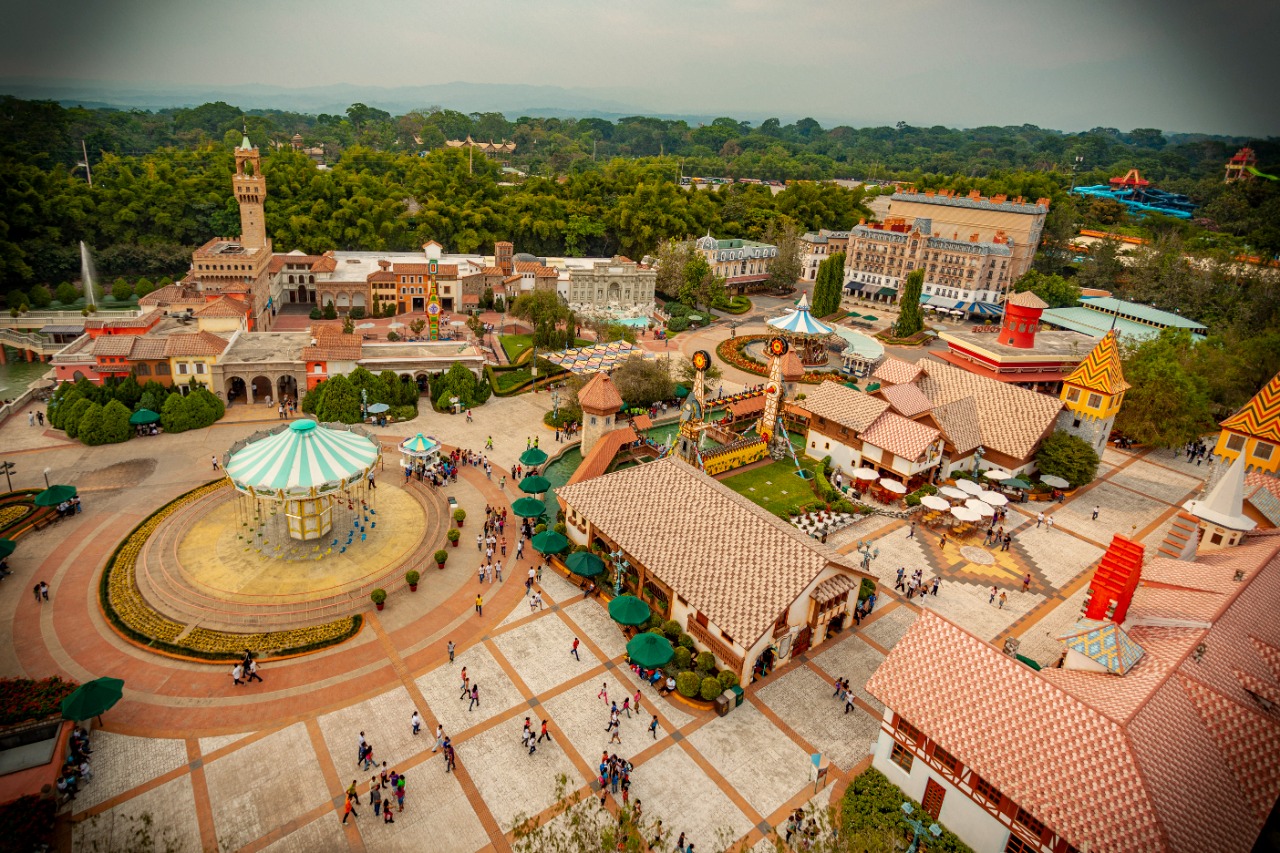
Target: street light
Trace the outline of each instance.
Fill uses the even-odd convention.
[[[912,842],[905,853],[918,853],[921,839],[926,832],[934,838],[940,838],[942,834],[942,829],[937,823],[933,823],[926,829],[923,821],[914,819],[911,816],[915,810],[909,802],[903,802],[901,808],[904,814],[904,820],[913,832]]]
[[[856,546],[857,550],[862,556],[862,567],[863,571],[869,571],[871,563],[878,558],[879,552],[877,547],[873,549],[871,541],[859,540]]]
[[[5,474],[8,486],[8,491],[12,492],[11,474],[16,468],[15,464],[9,461],[0,462],[0,468]],[[46,477],[46,488],[47,486],[47,475]]]
[[[985,454],[983,448],[980,446],[975,449],[974,456],[974,464],[973,473],[976,475],[979,469],[980,463]]]
[[[47,467],[43,470],[43,475],[46,486],[46,489],[50,487],[49,476],[51,472],[51,468]]]
[[[609,555],[614,564],[615,570],[615,576],[614,589],[615,595],[621,595],[623,574],[626,569],[630,567],[630,563],[625,558],[623,553],[620,549],[609,554]]]

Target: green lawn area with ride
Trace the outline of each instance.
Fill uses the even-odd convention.
[[[510,363],[514,364],[518,362],[521,356],[533,346],[533,334],[512,334],[500,336],[500,343]],[[591,345],[594,341],[578,338],[575,342],[575,346],[579,347]]]
[[[813,500],[812,479],[803,479],[797,471],[795,463],[789,456],[784,459],[725,478],[720,482],[769,511],[775,514],[797,504]],[[799,456],[801,468],[805,470],[810,478],[821,475],[821,461]]]

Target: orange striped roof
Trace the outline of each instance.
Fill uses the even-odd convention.
[[[1280,374],[1278,374],[1239,411],[1219,424],[1225,429],[1274,442],[1280,442]]]
[[[1067,376],[1063,379],[1064,383],[1078,386],[1088,390],[1106,394],[1119,394],[1131,386],[1124,380],[1116,332],[1112,331],[1105,335],[1082,362]]]

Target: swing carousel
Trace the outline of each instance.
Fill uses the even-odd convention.
[[[785,338],[790,348],[796,352],[804,366],[809,367],[827,365],[828,358],[826,350],[829,344],[839,340],[838,336],[834,328],[812,317],[807,295],[802,295],[800,300],[793,309],[783,316],[768,321],[767,325]]]
[[[344,552],[358,534],[362,542],[367,536],[367,525],[376,525],[373,492],[369,488],[368,477],[381,459],[381,446],[361,429],[340,424],[320,425],[312,420],[296,420],[283,429],[270,433],[259,433],[234,445],[227,454],[224,471],[238,493],[237,520],[252,531],[250,539],[261,553],[285,559],[317,559],[318,544],[307,549],[306,544],[329,537],[337,523],[345,528],[350,523],[345,545],[336,537],[332,543]]]

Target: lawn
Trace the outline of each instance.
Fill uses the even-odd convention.
[[[789,457],[767,465],[725,478],[722,483],[767,510],[776,514],[796,504],[815,499],[809,480],[802,480],[796,473],[795,464]],[[821,462],[804,456],[799,456],[801,467],[820,477]]]
[[[512,334],[500,336],[500,343],[510,363],[515,364],[524,353],[533,346],[533,334]],[[579,347],[591,345],[595,342],[580,338],[575,340],[575,346]]]

